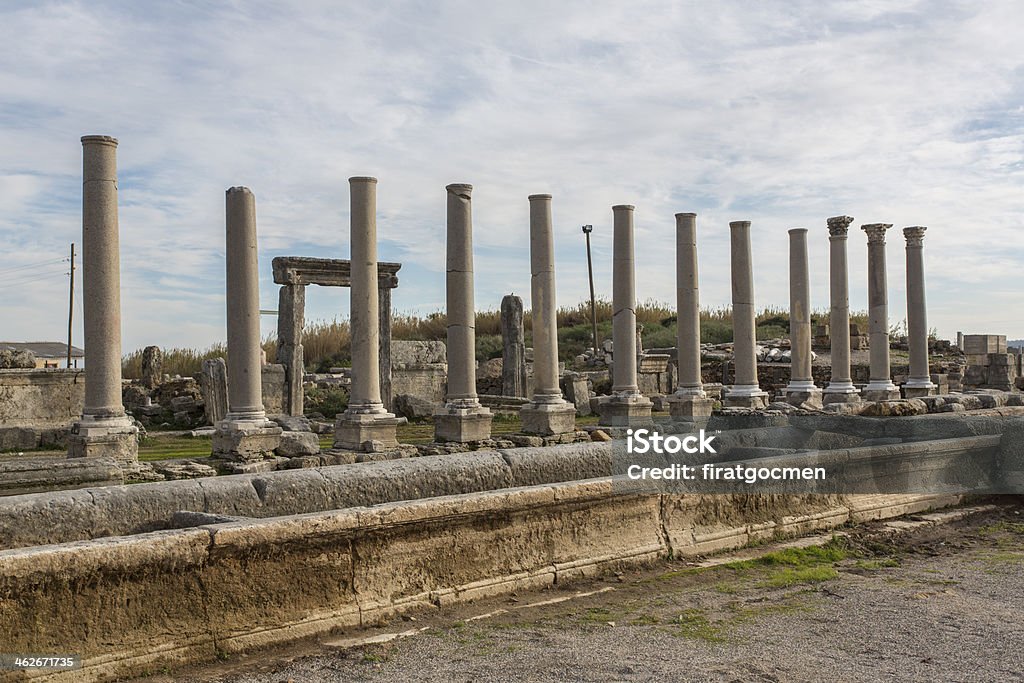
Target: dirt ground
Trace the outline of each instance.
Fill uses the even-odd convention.
[[[847,529],[823,545],[780,550],[710,568],[670,560],[653,567],[550,590],[515,595],[403,618],[383,627],[245,657],[233,657],[213,665],[143,679],[149,682],[298,683],[329,681],[541,681],[723,681],[821,682],[826,681],[1024,681],[1024,505],[1005,499],[958,520],[944,523],[875,523]],[[385,643],[356,645],[354,639],[402,632],[415,634]]]

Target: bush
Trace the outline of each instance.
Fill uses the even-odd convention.
[[[503,342],[500,334],[476,334],[476,360],[482,362],[490,359],[503,357]]]
[[[344,412],[347,407],[348,399],[348,392],[340,387],[312,387],[305,390],[304,412],[308,414],[319,413],[328,418],[332,418],[338,414]]]

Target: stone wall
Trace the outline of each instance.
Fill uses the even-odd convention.
[[[80,416],[84,405],[84,369],[33,369],[29,370],[0,370],[0,450],[35,448],[41,446],[63,447],[68,430],[72,422]]]
[[[391,346],[392,388],[393,401],[397,401],[399,396],[411,396],[418,400],[438,406],[444,404],[447,387],[447,361],[445,343],[438,341],[393,341]]]
[[[562,586],[577,579],[670,556],[689,557],[759,541],[837,527],[846,523],[906,514],[958,502],[958,496],[814,496],[810,497],[613,495],[608,481],[574,481],[560,484],[405,502],[370,509],[346,510],[264,520],[234,520],[197,514],[188,527],[128,537],[0,552],[0,595],[4,605],[0,639],[11,652],[75,652],[83,658],[83,668],[73,673],[75,681],[113,680],[217,658],[385,621],[409,610],[449,605],[531,588]]]
[[[284,364],[269,364],[262,366],[262,398],[265,411],[267,415],[282,415],[287,413],[285,404],[286,392],[286,376]]]

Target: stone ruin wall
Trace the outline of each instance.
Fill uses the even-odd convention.
[[[0,451],[37,448],[41,446],[64,447],[71,424],[81,415],[84,403],[84,369],[5,369],[0,371]]]

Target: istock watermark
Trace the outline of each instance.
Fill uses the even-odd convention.
[[[675,435],[662,436],[659,432],[646,429],[628,429],[626,433],[627,437],[627,452],[631,454],[648,454],[648,453],[673,455],[681,453],[692,454],[718,454],[713,445],[714,435],[708,435],[704,429],[700,429],[698,434],[693,434],[682,437]]]

